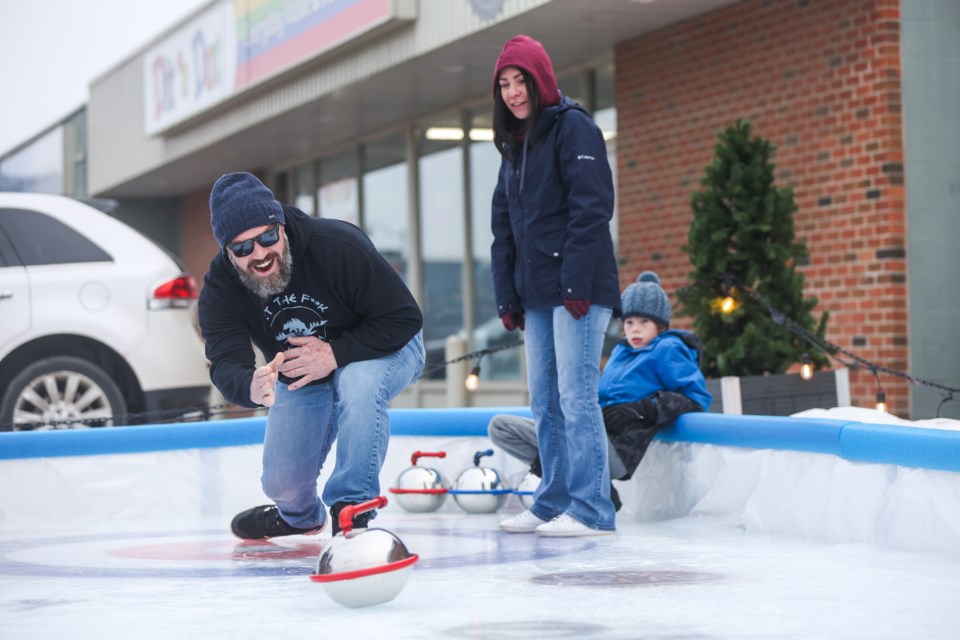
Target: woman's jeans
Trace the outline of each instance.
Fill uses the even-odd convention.
[[[615,529],[615,510],[610,498],[610,477],[607,454],[608,445],[598,400],[600,362],[604,336],[612,314],[611,307],[592,305],[587,315],[576,321],[562,306],[548,309],[526,311],[524,338],[532,413],[536,423],[538,444],[543,471],[543,476],[530,509],[537,517],[547,521],[565,513],[591,528],[610,530]]]
[[[418,334],[399,351],[379,359],[354,362],[336,370],[332,381],[291,391],[282,383],[276,384],[276,402],[269,410],[264,441],[262,486],[266,495],[276,503],[284,520],[296,528],[315,528],[326,519],[325,506],[341,502],[358,503],[380,496],[379,474],[386,455],[389,438],[389,419],[387,411],[390,401],[418,378],[424,367],[425,357],[422,335]],[[317,480],[334,440],[337,444],[335,466],[323,490],[322,503],[317,494]]]

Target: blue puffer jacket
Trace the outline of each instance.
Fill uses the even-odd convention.
[[[676,330],[669,330],[659,334],[649,345],[641,349],[633,349],[623,338],[615,345],[601,375],[599,387],[599,402],[602,407],[634,401],[652,396],[658,391],[668,391],[678,393],[697,403],[703,411],[709,410],[712,400],[703,375],[699,368],[699,351],[696,346],[700,340],[688,332]]]
[[[540,112],[534,132],[522,147],[504,156],[493,198],[492,215],[492,268],[499,315],[524,309],[542,309],[562,306],[564,298],[588,300],[593,304],[611,307],[619,317],[621,300],[616,261],[609,227],[614,207],[613,183],[602,132],[586,112],[569,98],[563,97],[559,104],[548,106]]]

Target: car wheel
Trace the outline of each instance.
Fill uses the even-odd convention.
[[[27,367],[13,379],[5,391],[0,406],[0,430],[70,429],[112,426],[121,422],[118,418],[127,413],[126,403],[118,386],[101,368],[90,362],[79,358],[63,356],[43,359]]]

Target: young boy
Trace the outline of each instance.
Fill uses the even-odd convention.
[[[657,431],[683,413],[709,410],[712,399],[699,366],[700,340],[690,332],[669,329],[671,310],[669,300],[656,273],[647,270],[623,291],[622,298],[622,323],[624,336],[613,348],[599,381],[599,403],[602,408],[608,443],[608,455],[611,479],[622,480],[631,478]],[[490,421],[488,431],[491,441],[509,454],[531,466],[531,471],[539,477],[540,463],[533,420],[511,415],[496,415]],[[621,505],[615,489],[611,489],[611,495],[618,511]]]

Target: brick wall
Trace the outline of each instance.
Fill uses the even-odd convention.
[[[198,280],[198,285],[202,287],[202,280],[209,266],[211,260],[219,250],[210,226],[209,199],[209,188],[189,194],[182,199],[182,234],[181,242],[182,252],[181,257],[187,266],[190,273]]]
[[[621,284],[626,285],[644,268],[658,271],[668,292],[687,284],[691,265],[679,246],[686,243],[690,219],[690,197],[712,156],[717,133],[741,116],[752,120],[755,134],[769,139],[777,148],[777,185],[793,187],[799,210],[795,216],[796,239],[806,242],[812,260],[803,269],[806,279],[805,294],[820,298],[815,314],[830,310],[827,339],[869,361],[902,372],[908,368],[905,207],[901,115],[899,4],[898,0],[748,0],[619,44],[615,52],[618,119],[618,181],[620,218]],[[909,387],[905,380],[880,374],[891,412],[909,418]],[[852,404],[873,407],[877,384],[872,372],[851,371]],[[689,319],[680,319],[677,326],[689,326]]]

